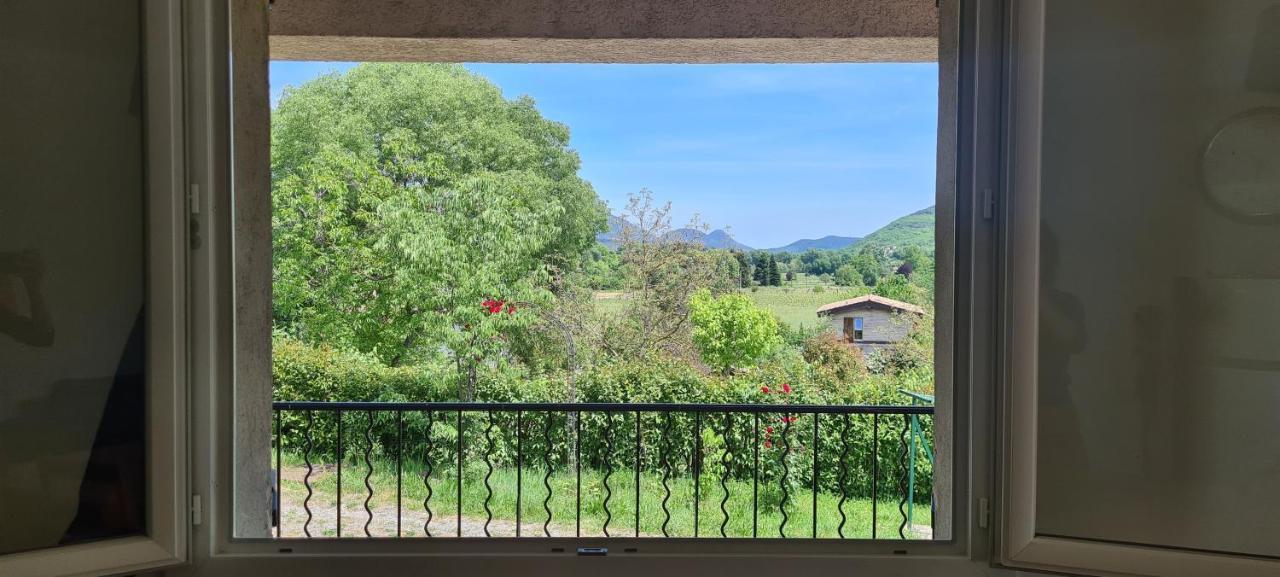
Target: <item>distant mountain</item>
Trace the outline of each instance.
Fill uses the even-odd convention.
[[[700,230],[688,228],[680,228],[667,233],[666,238],[699,244],[712,249],[733,249],[745,251],[749,251],[753,249],[737,241],[733,237],[723,230],[715,230],[708,233]],[[609,230],[596,236],[597,241],[611,249],[617,249],[620,243],[623,230],[631,225],[625,218],[609,215],[608,220]]]
[[[929,252],[933,252],[935,245],[935,236],[936,214],[935,207],[930,207],[898,219],[879,229],[858,241],[854,246],[873,245],[888,247],[894,247],[917,246]]]
[[[752,251],[752,248],[737,241],[725,231],[719,229],[706,233],[695,229],[683,228],[672,231],[667,234],[667,238],[674,238],[685,242],[696,243],[711,249],[720,249],[731,250]]]
[[[802,239],[782,247],[767,249],[770,253],[779,253],[784,252],[793,253],[801,253],[811,250],[839,250],[856,244],[860,239],[855,237],[847,237],[830,235],[817,239]]]
[[[596,236],[597,241],[612,250],[616,250],[620,243],[620,238],[624,228],[630,224],[624,219],[613,215],[608,215],[608,222],[609,230]]]
[[[843,250],[866,245],[893,247],[917,246],[930,252],[936,247],[934,242],[936,219],[935,207],[930,207],[895,220],[865,237],[859,238],[830,235],[817,239],[803,239],[781,247],[766,250],[773,253],[787,252],[792,253],[801,253],[811,249],[818,250]],[[739,242],[728,233],[719,229],[709,232],[688,228],[669,231],[667,238],[696,243],[714,249],[753,251],[751,247]],[[598,241],[611,249],[617,249],[623,229],[631,225],[624,218],[610,215],[608,220],[609,230],[596,236]]]

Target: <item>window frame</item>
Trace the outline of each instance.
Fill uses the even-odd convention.
[[[1037,394],[1037,358],[1039,281],[1040,195],[1045,16],[1046,0],[1014,0],[1008,17],[1010,55],[1007,78],[1007,151],[1005,160],[1009,189],[1004,228],[1009,231],[1002,248],[1005,323],[1001,359],[1001,482],[998,563],[1011,568],[1096,575],[1156,575],[1174,577],[1280,575],[1280,562],[1260,557],[1042,535],[1036,533]]]
[[[31,577],[110,574],[143,571],[175,566],[188,559],[189,496],[187,470],[187,393],[186,302],[186,217],[184,161],[182,10],[180,4],[163,0],[141,0],[142,63],[144,67],[145,119],[143,139],[146,219],[145,244],[146,296],[146,483],[147,535],[117,538],[0,555],[0,575],[21,575]]]
[[[936,473],[949,482],[951,537],[934,541],[845,541],[701,539],[634,539],[332,540],[233,539],[234,443],[237,432],[230,421],[236,407],[235,370],[234,303],[218,295],[238,294],[231,236],[237,195],[231,192],[231,140],[242,131],[227,131],[233,106],[220,95],[237,94],[224,53],[251,59],[265,71],[266,55],[231,50],[231,21],[264,18],[265,2],[238,0],[227,6],[208,0],[189,0],[195,7],[188,22],[191,58],[192,131],[200,134],[191,148],[193,180],[210,192],[201,222],[210,248],[193,255],[193,366],[196,403],[192,480],[208,505],[207,520],[194,530],[193,550],[198,563],[189,574],[246,576],[308,571],[323,575],[367,570],[371,555],[386,573],[421,571],[424,560],[443,573],[474,571],[478,562],[494,573],[503,567],[598,571],[588,563],[607,562],[613,567],[655,567],[666,562],[686,572],[703,562],[716,572],[739,570],[757,572],[776,563],[778,569],[891,571],[906,575],[950,575],[982,565],[988,557],[989,538],[982,510],[973,510],[990,497],[987,453],[990,388],[970,386],[991,378],[990,367],[977,359],[990,358],[989,315],[994,312],[994,219],[984,218],[976,191],[996,186],[998,172],[991,162],[999,145],[977,145],[972,132],[998,113],[999,67],[977,66],[978,59],[998,56],[1000,0],[942,0],[941,43],[952,42],[940,59],[939,182],[939,219],[954,226],[939,228],[939,263],[939,325],[948,329],[938,341],[938,384],[951,392],[949,420],[936,426],[951,427],[953,464]],[[573,550],[580,546],[602,546],[616,552],[635,547],[638,551],[580,563]],[[552,547],[565,548],[565,553],[550,553]]]

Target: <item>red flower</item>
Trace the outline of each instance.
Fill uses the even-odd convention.
[[[772,434],[774,431],[773,427],[769,426],[766,427],[766,431],[768,434]]]
[[[769,387],[765,386],[762,386],[761,388],[761,392],[766,394],[770,393],[770,391]]]
[[[792,391],[791,387],[788,383],[784,383],[782,386],[784,393],[790,394]]]
[[[772,448],[773,445],[771,441],[766,440],[764,443],[764,447],[768,449],[768,448]]]
[[[517,310],[515,304],[508,304],[506,309],[508,315],[515,314],[513,313]]]

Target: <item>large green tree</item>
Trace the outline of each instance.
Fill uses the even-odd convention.
[[[568,146],[569,128],[542,117],[530,99],[506,100],[495,85],[455,64],[362,64],[344,74],[328,75],[286,92],[272,116],[272,140],[275,318],[279,327],[306,340],[331,343],[373,353],[392,366],[444,350],[455,361],[467,387],[461,395],[469,398],[479,364],[492,361],[503,349],[504,336],[531,324],[539,309],[551,303],[550,270],[571,268],[605,226],[606,211],[588,182],[578,176],[579,158]]]

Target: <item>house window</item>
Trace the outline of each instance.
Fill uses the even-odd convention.
[[[852,337],[854,341],[862,341],[864,338],[864,319],[861,317],[856,317],[852,319],[853,321],[853,330]]]

